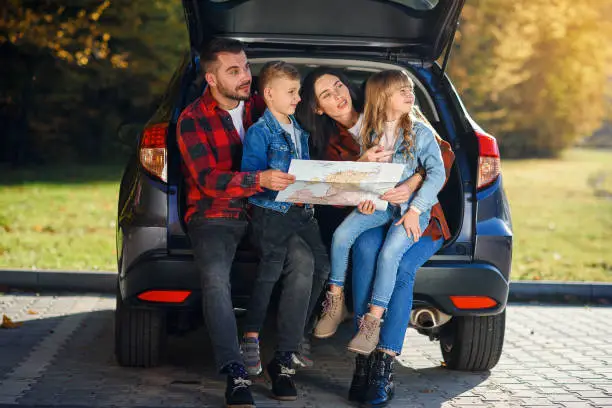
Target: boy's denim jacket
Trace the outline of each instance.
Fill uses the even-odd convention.
[[[395,153],[392,158],[392,163],[404,163],[405,167],[400,182],[401,184],[416,172],[419,165],[425,170],[426,174],[425,178],[419,190],[414,193],[409,201],[400,205],[401,213],[404,214],[410,206],[414,206],[423,213],[429,213],[434,204],[438,202],[437,196],[445,182],[446,176],[444,164],[439,145],[431,129],[421,121],[413,120],[413,133],[415,141],[412,150],[412,157],[406,153],[406,147],[403,142],[403,129],[400,129],[400,137],[397,138],[394,148]],[[377,136],[372,133],[372,141]]]
[[[290,119],[295,129],[297,138],[301,144],[301,157],[297,157],[296,149],[290,134],[284,130],[270,111],[266,109],[262,117],[248,129],[244,139],[242,162],[242,171],[262,171],[270,169],[276,169],[284,172],[288,172],[291,160],[296,159],[309,160],[308,133],[299,126],[295,119],[291,114]],[[274,201],[279,192],[266,189],[265,191],[249,197],[249,202],[255,205],[284,213],[288,211],[292,203]],[[307,204],[307,208],[313,207]]]

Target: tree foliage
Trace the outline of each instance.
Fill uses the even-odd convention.
[[[463,12],[450,73],[467,106],[478,122],[498,138],[502,152],[507,157],[554,156],[581,138],[588,136],[601,126],[603,120],[608,114],[612,50],[612,24],[608,18],[612,9],[611,0],[566,0],[544,1],[522,0],[473,0],[467,2]]]
[[[163,89],[188,44],[180,2],[155,0],[100,0],[44,1],[11,0],[0,4],[0,58],[8,63],[0,65],[0,76],[5,79],[0,87],[0,124],[7,134],[0,141],[0,161],[16,164],[58,161],[100,161],[117,157],[117,152],[125,148],[117,139],[117,128],[120,123],[146,120],[157,97]]]

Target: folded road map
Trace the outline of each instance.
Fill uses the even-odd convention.
[[[380,199],[379,196],[396,186],[400,180],[404,169],[404,165],[395,163],[356,162],[344,161],[292,160],[289,170],[290,174],[296,176],[296,182],[277,194],[276,201],[329,205],[357,206],[361,201],[370,200],[374,202],[377,210],[386,210],[388,202]]]

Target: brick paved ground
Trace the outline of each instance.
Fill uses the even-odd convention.
[[[116,366],[113,355],[113,298],[91,294],[77,295],[59,295],[9,294],[0,297],[0,313],[24,323],[20,328],[0,331],[0,407],[10,404],[21,406],[47,405],[74,406],[165,407],[221,407],[224,380],[214,374],[206,333],[201,330],[180,338],[171,338],[169,343],[171,350],[165,365],[154,369],[127,369]],[[508,309],[506,340],[503,357],[497,367],[489,373],[460,373],[441,368],[439,346],[410,329],[406,339],[404,351],[396,367],[397,395],[391,407],[612,407],[612,308],[511,305]],[[314,343],[316,368],[300,371],[297,377],[300,393],[299,401],[282,404],[267,398],[267,386],[261,379],[254,388],[259,407],[285,406],[292,407],[350,407],[345,398],[352,369],[352,355],[343,349],[349,338],[349,328],[345,327],[335,339]]]

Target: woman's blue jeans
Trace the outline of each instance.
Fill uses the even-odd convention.
[[[330,283],[339,286],[343,286],[346,276],[350,251],[353,244],[361,234],[370,229],[386,225],[393,221],[388,229],[383,243],[378,256],[374,281],[372,285],[371,300],[372,305],[388,308],[394,288],[399,265],[403,256],[414,244],[414,239],[408,235],[404,226],[394,224],[400,217],[400,208],[389,205],[385,211],[376,211],[372,214],[367,215],[361,213],[356,209],[350,214],[334,232],[331,249],[331,266]],[[420,227],[423,232],[429,223],[430,215],[429,212],[419,215],[419,221]]]
[[[442,247],[444,239],[432,240],[432,236],[422,236],[404,255],[400,263],[396,278],[395,286],[385,315],[380,337],[378,348],[391,351],[400,354],[409,322],[410,314],[412,308],[414,283],[417,270]],[[367,313],[375,276],[378,255],[383,245],[387,232],[386,226],[381,226],[362,233],[353,246],[353,298],[356,330],[358,330],[358,318]]]

